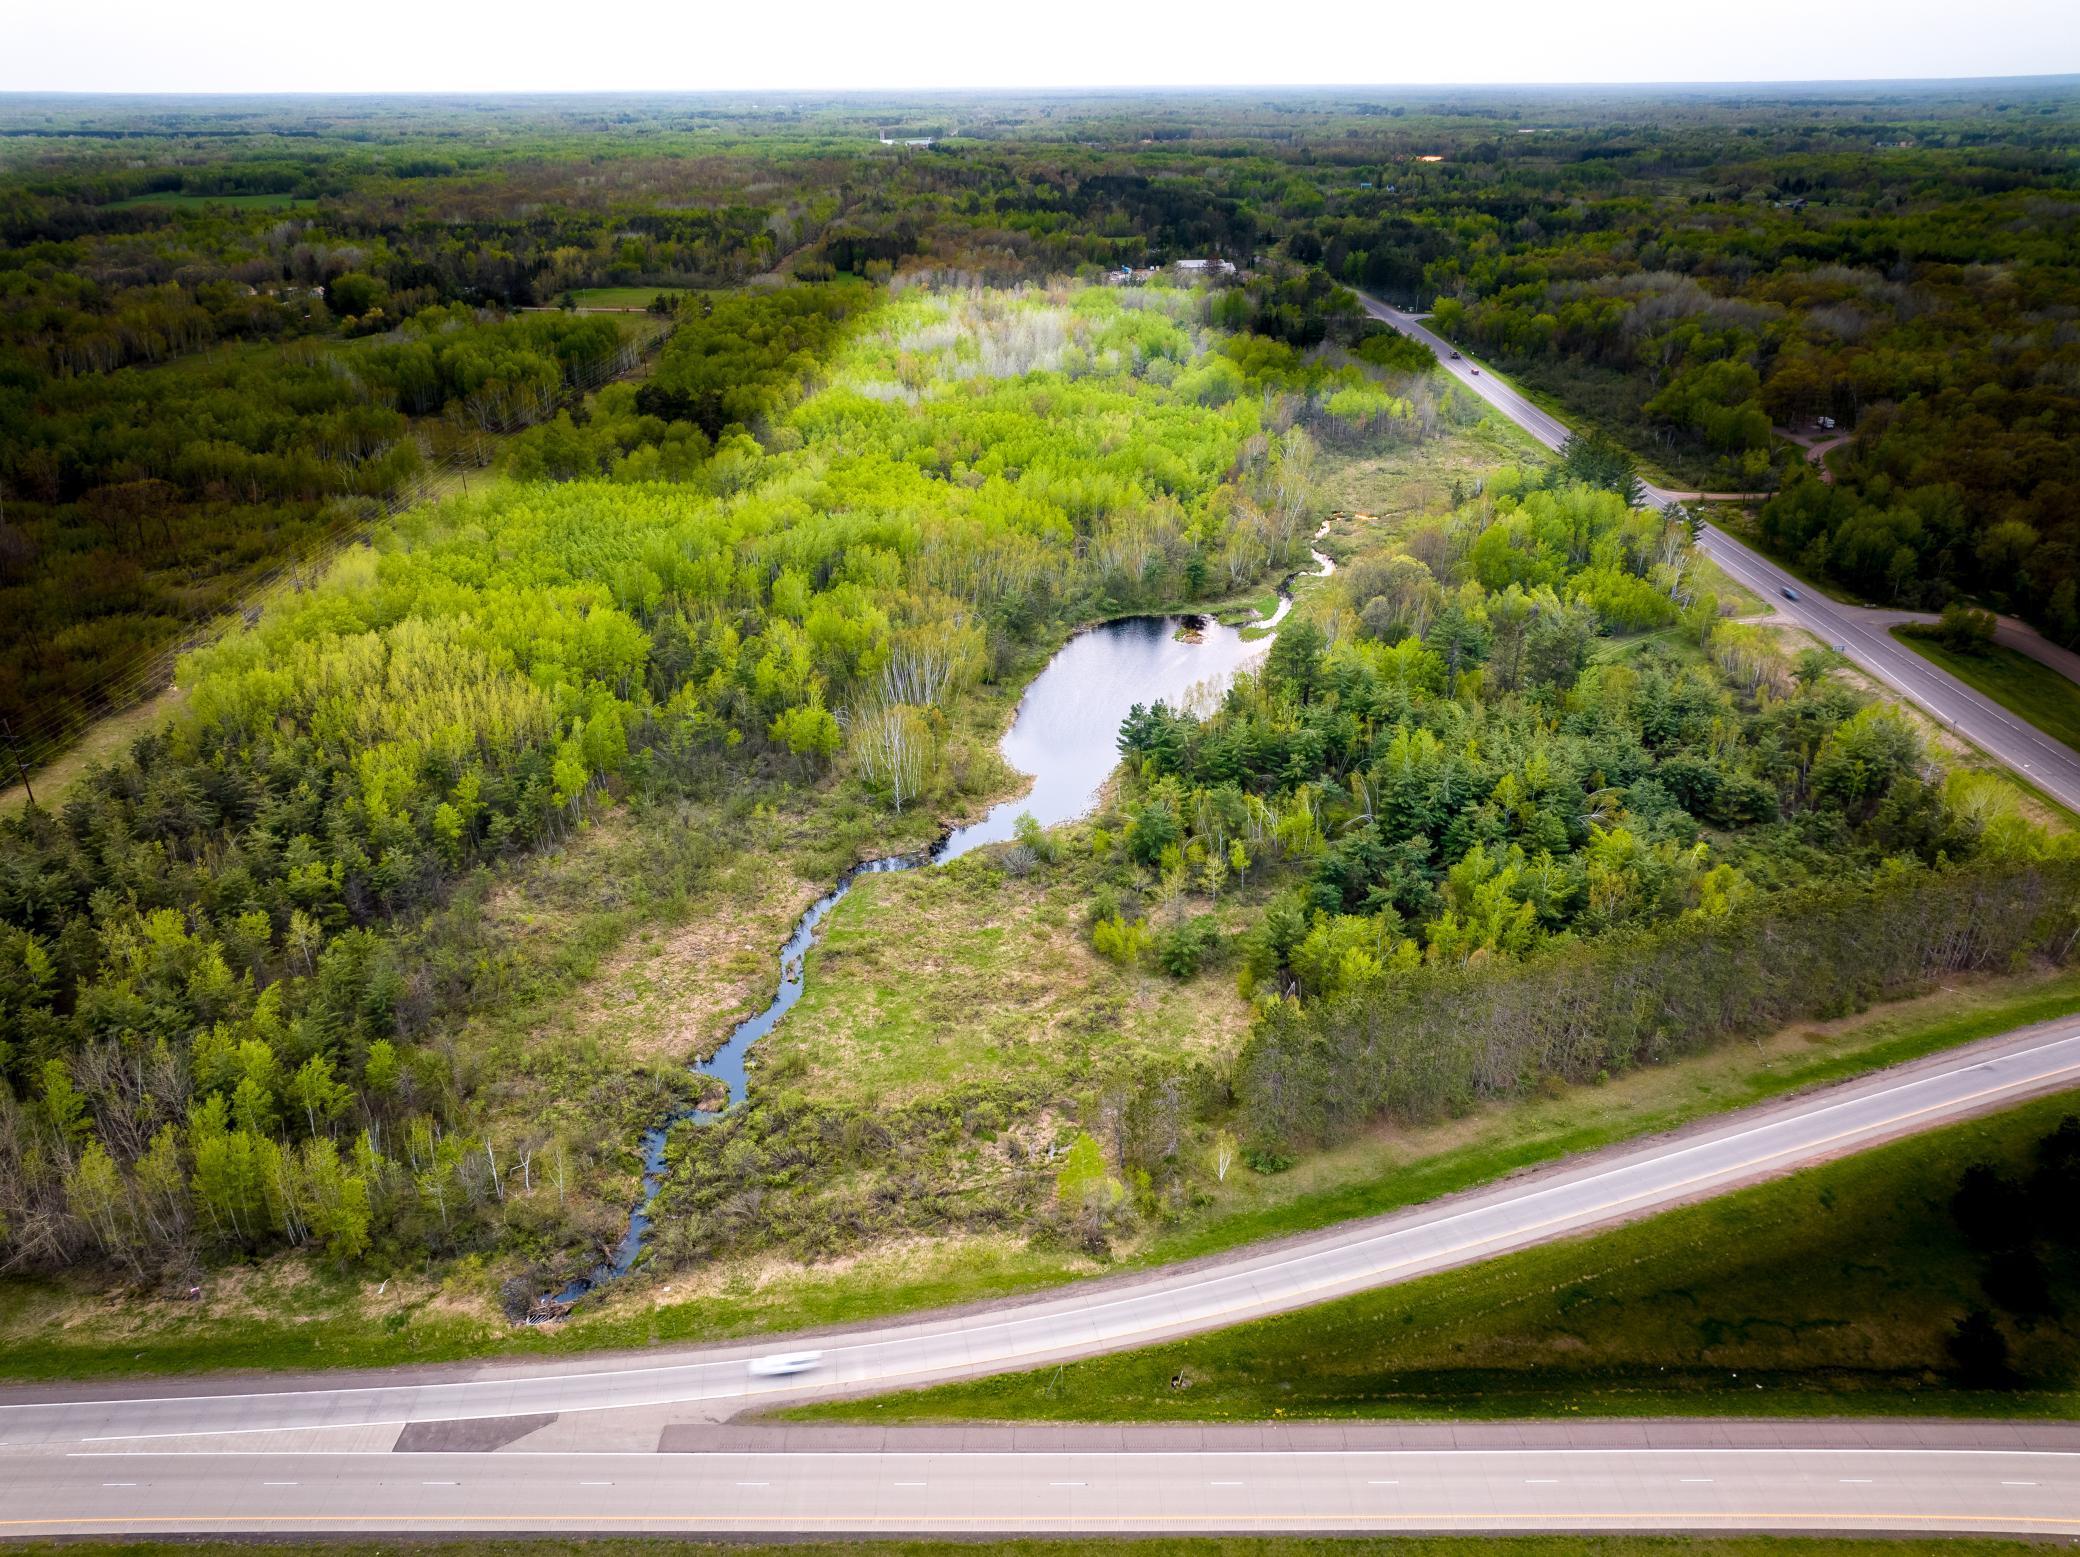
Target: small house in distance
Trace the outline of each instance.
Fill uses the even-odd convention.
[[[1188,280],[1209,278],[1215,276],[1231,277],[1237,274],[1237,267],[1230,261],[1223,259],[1195,258],[1175,260],[1173,267],[1181,279]]]

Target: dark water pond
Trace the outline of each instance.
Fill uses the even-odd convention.
[[[1035,779],[1027,794],[995,806],[981,820],[950,832],[930,849],[866,862],[847,872],[799,918],[780,950],[780,982],[772,1003],[734,1028],[712,1057],[691,1067],[697,1075],[713,1077],[728,1088],[725,1106],[746,1096],[746,1058],[753,1044],[772,1031],[803,994],[806,956],[823,921],[862,876],[938,865],[987,845],[1011,840],[1018,817],[1029,812],[1043,826],[1053,826],[1088,813],[1118,761],[1117,732],[1134,705],[1217,696],[1239,670],[1268,650],[1268,637],[1245,641],[1240,631],[1206,618],[1166,616],[1124,619],[1089,629],[1072,637],[1030,684],[1000,748],[1009,764]],[[716,1118],[717,1110],[677,1112],[645,1133],[641,1195],[623,1238],[605,1262],[554,1296],[566,1304],[630,1269],[642,1255],[651,1225],[649,1209],[664,1175],[666,1141],[672,1128],[684,1122]],[[1318,572],[1331,571],[1330,560],[1317,551]],[[1282,600],[1274,622],[1284,617],[1290,600]]]

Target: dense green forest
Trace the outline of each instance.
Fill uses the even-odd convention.
[[[121,304],[92,342],[137,348],[125,366],[79,366],[80,337],[58,338],[69,322],[46,314],[47,336],[20,342],[0,362],[0,475],[7,491],[6,552],[0,555],[0,610],[8,624],[7,654],[0,664],[0,711],[33,760],[56,750],[90,717],[155,689],[160,650],[235,603],[288,562],[313,560],[329,542],[442,476],[489,463],[496,435],[540,421],[575,391],[634,365],[638,341],[630,327],[599,317],[481,315],[463,304],[429,305],[380,335],[343,343],[291,331],[272,302],[262,327],[278,339],[235,339],[221,317],[162,294],[147,303]],[[217,291],[250,324],[250,286]]]
[[[1223,1140],[1267,1174],[1385,1118],[1421,1122],[1549,1084],[1584,1082],[1918,989],[1945,975],[2068,957],[2080,932],[2080,851],[2025,819],[2004,780],[1950,767],[1907,716],[1844,682],[1824,649],[1790,657],[1769,631],[1728,618],[1700,576],[1686,524],[1572,480],[1562,464],[1493,478],[1478,497],[1359,552],[1281,628],[1259,672],[1241,677],[1208,711],[1137,707],[1119,735],[1125,778],[1092,822],[1067,841],[1029,835],[995,864],[1005,880],[1074,883],[1097,955],[1145,977],[1234,981],[1256,1012],[1240,1053],[1157,1058],[1124,1047],[1065,1078],[956,1073],[894,1114],[829,1099],[783,1062],[744,1108],[681,1138],[661,1203],[660,1249],[676,1263],[771,1247],[825,1256],[872,1237],[1027,1226],[1093,1252],[1190,1216]],[[1065,1157],[1032,1155],[1029,1120],[1054,1109],[1078,1119]],[[746,1175],[764,1187],[747,1215]]]

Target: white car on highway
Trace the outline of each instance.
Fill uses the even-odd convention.
[[[752,1359],[747,1369],[752,1377],[781,1377],[795,1375],[810,1371],[821,1365],[822,1353],[815,1351],[771,1355]]]

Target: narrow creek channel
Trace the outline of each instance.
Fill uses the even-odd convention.
[[[1269,649],[1269,635],[1245,640],[1242,630],[1199,616],[1144,616],[1111,621],[1079,632],[1060,649],[1029,685],[999,749],[1008,763],[1035,780],[1026,794],[997,804],[980,821],[950,831],[928,849],[866,861],[849,869],[799,917],[781,948],[778,992],[764,1009],[735,1026],[710,1058],[691,1064],[694,1074],[719,1080],[728,1089],[724,1109],[745,1097],[747,1052],[778,1024],[804,993],[806,957],[824,920],[864,876],[943,864],[984,846],[1012,839],[1018,817],[1028,813],[1048,828],[1088,813],[1118,761],[1117,732],[1135,704],[1181,703],[1198,688],[1224,689],[1237,672]],[[643,1134],[641,1193],[623,1236],[608,1259],[549,1297],[559,1309],[629,1271],[641,1259],[651,1226],[650,1209],[663,1179],[668,1135],[681,1123],[713,1120],[721,1109],[677,1110]],[[1274,627],[1291,611],[1293,584],[1302,576],[1326,577],[1335,570],[1331,557],[1312,549],[1315,568],[1290,575],[1280,587],[1278,609],[1259,626]]]

